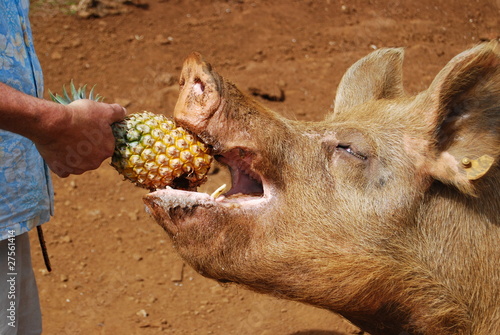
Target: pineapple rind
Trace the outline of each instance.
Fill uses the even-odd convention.
[[[112,126],[116,139],[116,148],[112,160],[112,165],[126,178],[140,186],[152,190],[164,188],[173,184],[178,177],[187,180],[187,185],[183,185],[184,188],[193,188],[200,185],[206,181],[206,175],[211,164],[212,158],[207,147],[194,136],[182,128],[176,127],[173,121],[162,115],[158,115],[148,112],[144,112],[131,115],[121,122]]]

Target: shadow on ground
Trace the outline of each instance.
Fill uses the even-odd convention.
[[[319,330],[302,330],[304,331],[300,331],[289,334],[292,335],[343,335],[346,333],[336,332],[338,331]],[[356,333],[357,335],[361,335],[366,334],[362,332],[360,333]]]

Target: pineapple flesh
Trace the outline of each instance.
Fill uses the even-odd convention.
[[[173,121],[162,115],[144,112],[129,115],[121,122],[114,123],[111,127],[116,140],[115,149],[111,163],[114,168],[127,179],[139,186],[152,190],[162,189],[168,186],[181,189],[192,189],[204,183],[213,158],[210,154],[210,149],[194,135],[181,127],[177,127]],[[75,100],[86,99],[85,86],[76,90],[72,81],[70,87],[71,97],[63,86],[63,96],[50,94],[53,101],[63,104],[68,104]],[[103,99],[98,95],[94,95],[93,87],[88,98],[97,101]]]

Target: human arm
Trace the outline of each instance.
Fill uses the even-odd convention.
[[[126,113],[124,108],[116,104],[108,104],[87,100],[78,100],[68,105],[62,105],[28,95],[14,89],[0,82],[0,128],[26,137],[34,142],[38,150],[52,171],[61,177],[66,177],[71,174],[79,174],[99,167],[103,160],[111,156],[114,149],[114,139],[110,125],[115,122],[123,119]]]

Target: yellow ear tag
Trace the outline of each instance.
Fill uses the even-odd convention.
[[[484,155],[476,159],[471,159],[467,157],[462,158],[461,163],[462,167],[466,170],[468,180],[476,180],[480,178],[486,174],[494,162],[494,159],[488,155]]]

